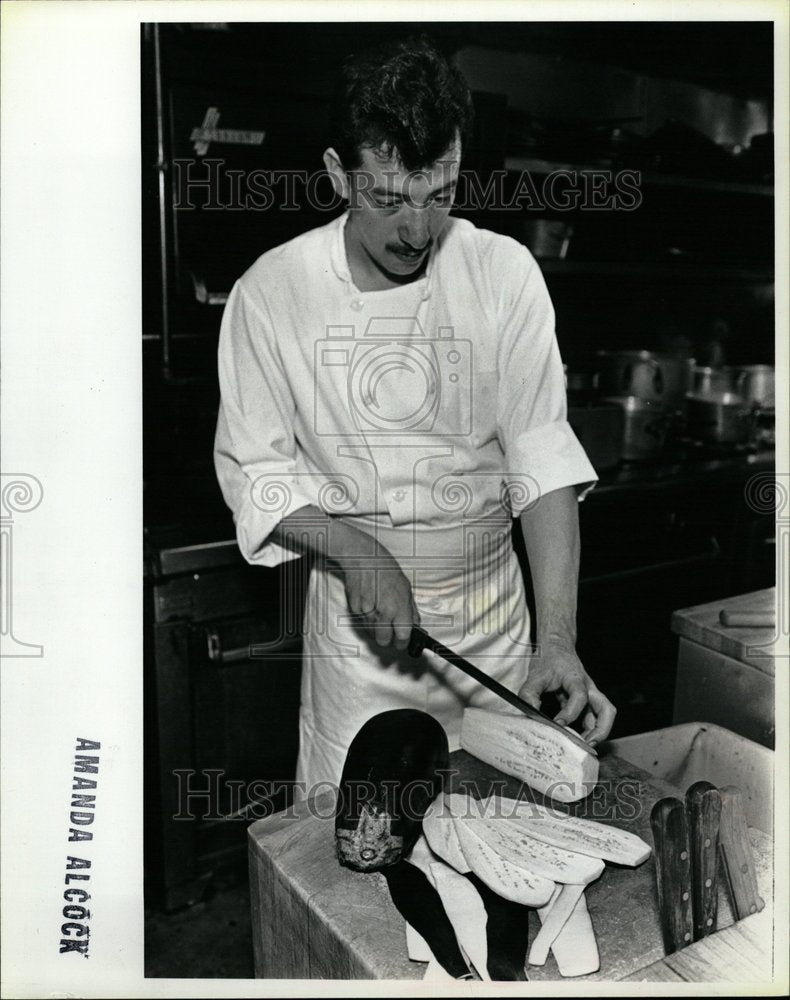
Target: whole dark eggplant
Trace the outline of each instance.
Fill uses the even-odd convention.
[[[419,836],[423,817],[430,804],[442,790],[444,777],[449,767],[449,753],[446,733],[438,721],[426,713],[410,709],[398,709],[377,714],[363,725],[349,747],[340,783],[335,822],[335,841],[338,858],[343,865],[362,872],[378,871],[397,864],[408,854]]]

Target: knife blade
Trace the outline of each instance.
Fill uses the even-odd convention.
[[[425,648],[429,650],[467,674],[511,705],[530,717],[560,732],[592,756],[598,756],[596,750],[574,731],[568,727],[561,726],[548,716],[525,701],[461,656],[431,636],[421,627],[413,626],[408,649],[413,658],[419,657]]]
[[[692,866],[692,892],[694,935],[695,941],[715,931],[718,905],[718,848],[720,817],[722,805],[719,793],[715,786],[706,781],[698,781],[690,786],[686,793],[686,806]]]

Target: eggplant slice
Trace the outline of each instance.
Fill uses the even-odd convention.
[[[503,898],[493,891],[475,873],[469,873],[465,876],[470,880],[481,897],[487,912],[488,973],[493,981],[526,981],[525,966],[529,941],[529,907]]]
[[[473,978],[459,948],[454,929],[447,916],[438,893],[423,873],[408,861],[404,860],[381,871],[386,880],[393,903],[404,918],[426,941],[435,957],[449,975],[456,979],[469,979]]]

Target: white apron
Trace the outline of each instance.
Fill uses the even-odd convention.
[[[451,751],[459,748],[461,717],[466,704],[513,712],[507,704],[458,669],[427,650],[418,660],[391,647],[383,648],[349,622],[345,589],[340,575],[318,567],[311,574],[304,619],[304,643],[297,781],[305,783],[305,794],[310,795],[320,782],[338,783],[351,740],[366,720],[387,709],[415,708],[433,715],[446,729]],[[424,629],[516,693],[527,677],[530,623],[520,567],[512,545],[511,519],[500,514],[483,521],[428,529],[383,527],[353,519],[356,527],[376,533],[409,577]]]

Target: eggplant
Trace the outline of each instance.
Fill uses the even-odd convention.
[[[404,918],[426,941],[436,959],[448,974],[457,979],[471,979],[472,975],[460,950],[454,928],[447,915],[438,892],[430,883],[424,873],[408,861],[404,860],[386,868],[382,873],[386,880],[393,903]]]
[[[338,859],[342,865],[361,872],[379,871],[398,864],[410,851],[421,833],[422,819],[431,803],[442,790],[445,775],[449,768],[449,751],[446,733],[438,721],[426,713],[409,708],[382,712],[368,720],[357,733],[349,748],[341,777],[335,820],[335,842]]]
[[[497,894],[473,872],[465,875],[481,896],[487,913],[488,971],[493,981],[526,981],[525,967],[529,937],[529,907],[506,899]]]

